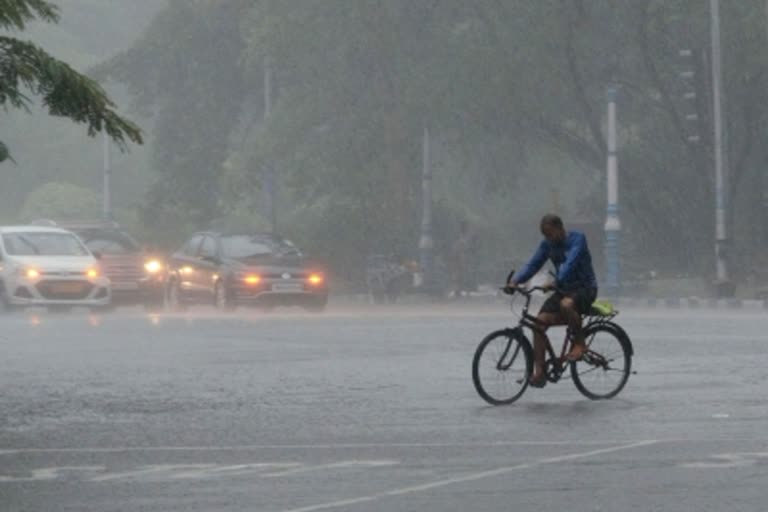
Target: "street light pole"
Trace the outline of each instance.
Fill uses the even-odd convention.
[[[110,153],[110,143],[109,136],[105,130],[103,133],[103,217],[105,221],[110,221],[113,219],[111,190],[111,176]]]
[[[614,296],[618,295],[620,288],[620,235],[621,225],[619,215],[619,199],[618,180],[617,147],[616,102],[617,91],[615,85],[610,85],[607,92],[608,115],[607,122],[607,202],[606,221],[604,226],[605,234],[606,280],[606,286],[608,294]]]
[[[419,241],[420,264],[422,275],[422,284],[427,290],[432,284],[433,251],[434,243],[432,235],[432,179],[430,137],[429,128],[425,125],[423,135],[422,190],[422,214],[421,233]]]
[[[274,165],[270,162],[264,165],[263,174],[264,181],[263,184],[264,213],[272,232],[276,233],[276,181]],[[269,56],[264,58],[264,123],[266,124],[271,114],[272,106],[272,68]]]
[[[725,254],[727,241],[726,222],[726,213],[728,198],[727,194],[726,167],[726,157],[723,145],[721,82],[722,78],[721,58],[719,0],[710,0],[711,31],[712,71],[713,103],[714,155],[715,179],[715,237],[716,277],[718,286],[725,286],[728,280],[728,272]]]

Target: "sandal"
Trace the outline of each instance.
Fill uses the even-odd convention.
[[[580,354],[576,355],[573,354],[574,350],[572,347],[571,351],[566,355],[565,359],[569,362],[576,362],[581,360],[587,352],[587,347],[584,347]]]
[[[536,388],[543,388],[545,387],[547,383],[547,379],[546,375],[541,375],[539,379],[534,380],[533,377],[529,378],[529,385]]]

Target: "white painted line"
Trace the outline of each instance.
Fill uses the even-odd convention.
[[[217,468],[216,464],[189,464],[179,465],[167,464],[165,465],[154,465],[144,466],[137,470],[114,473],[95,477],[90,480],[93,482],[101,482],[117,480],[132,479],[146,480],[151,478],[158,477],[161,479],[168,478],[168,475],[180,471],[198,471]]]
[[[13,482],[28,482],[51,481],[62,478],[65,473],[92,473],[103,472],[106,468],[103,466],[63,466],[59,467],[51,467],[35,469],[30,472],[29,476],[14,476],[0,475],[0,482],[4,483]]]
[[[657,444],[657,440],[648,440],[624,445],[567,455],[542,459],[528,463],[504,467],[428,483],[420,485],[400,488],[375,494],[298,508],[284,510],[283,512],[311,512],[336,508],[362,503],[375,501],[383,498],[411,494],[462,483],[469,482],[502,475],[519,470],[550,464],[591,457],[603,454],[632,449]]]
[[[699,461],[681,464],[680,467],[691,469],[728,469],[740,467],[746,467],[755,466],[761,460],[768,458],[768,452],[749,452],[745,453],[732,453],[718,454],[710,456],[707,461]]]
[[[319,465],[309,466],[277,472],[263,474],[262,476],[270,478],[289,476],[297,474],[328,469],[363,468],[396,466],[400,462],[392,460],[351,460]]]
[[[296,462],[282,463],[256,463],[232,465],[224,466],[216,465],[210,468],[204,468],[200,470],[184,471],[169,474],[168,478],[173,480],[182,479],[208,479],[226,477],[231,477],[249,475],[265,470],[279,470],[302,469],[304,465]]]
[[[320,450],[382,448],[470,448],[522,446],[602,446],[636,442],[632,440],[584,441],[575,440],[571,441],[543,441],[475,442],[393,443],[351,443],[329,444],[274,444],[252,445],[200,446],[192,446],[98,447],[40,448],[24,448],[0,450],[0,456],[7,455],[59,453],[112,453],[135,452],[174,452],[197,451],[249,451],[260,450],[305,449]],[[675,442],[690,441],[685,439],[671,439],[666,441]]]

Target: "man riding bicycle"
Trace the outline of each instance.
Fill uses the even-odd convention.
[[[582,329],[582,316],[588,313],[597,296],[597,283],[586,238],[583,233],[575,231],[566,231],[562,220],[558,215],[548,214],[541,219],[540,229],[544,239],[531,259],[508,283],[508,287],[515,288],[528,281],[541,269],[548,259],[552,261],[556,270],[554,282],[544,287],[556,291],[544,303],[537,317],[537,323],[542,327],[534,332],[534,369],[530,381],[531,386],[542,387],[546,384],[546,376],[544,371],[547,340],[546,330],[551,326],[568,325],[572,335],[573,343],[567,358],[570,362],[579,360],[587,350]]]

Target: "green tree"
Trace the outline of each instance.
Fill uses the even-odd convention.
[[[609,83],[619,87],[622,218],[635,260],[647,268],[704,273],[712,269],[712,153],[708,62],[701,58],[693,85],[680,78],[680,49],[692,48],[705,57],[709,42],[707,4],[696,0],[531,0],[514,2],[439,0],[330,0],[309,3],[266,0],[219,2],[175,2],[157,18],[152,37],[141,39],[112,74],[132,85],[137,98],[159,104],[157,130],[184,123],[195,144],[164,143],[156,148],[163,165],[173,189],[158,198],[172,198],[180,209],[195,213],[206,200],[209,212],[225,210],[224,192],[257,208],[259,179],[264,165],[275,165],[295,207],[283,214],[346,269],[358,265],[369,250],[414,248],[418,229],[421,132],[426,124],[431,128],[435,150],[437,197],[443,215],[494,225],[501,241],[509,246],[510,223],[529,223],[551,206],[544,203],[550,187],[558,187],[567,212],[598,223],[604,218],[605,96]],[[762,0],[746,0],[722,4],[726,107],[737,246],[743,251],[753,239],[768,247],[768,231],[756,238],[753,222],[741,222],[767,213],[761,193],[767,150],[757,142],[768,121],[768,77]],[[260,97],[265,58],[271,61],[277,87],[272,116],[263,123]],[[212,23],[227,27],[223,45],[211,43]],[[687,104],[683,93],[694,85],[700,105]],[[184,191],[201,185],[207,196]],[[688,120],[696,112],[700,126]],[[688,140],[694,130],[701,141]]]
[[[28,222],[37,219],[66,220],[79,220],[99,217],[101,208],[100,196],[91,190],[68,183],[58,182],[49,182],[28,194],[19,215],[21,221]]]
[[[217,216],[220,211],[219,176],[229,152],[230,135],[238,124],[248,91],[242,75],[239,61],[242,44],[239,27],[244,1],[219,2],[215,0],[173,0],[157,16],[134,47],[116,56],[94,70],[95,75],[112,78],[126,84],[136,99],[136,108],[155,114],[153,160],[159,178],[151,187],[145,212],[148,218],[173,217],[180,222],[188,218],[198,225]]]
[[[138,143],[142,142],[141,130],[133,123],[114,112],[114,104],[95,81],[75,71],[67,64],[51,56],[33,43],[3,35],[0,39],[0,106],[6,109],[10,107],[29,110],[32,100],[27,94],[40,96],[50,115],[67,117],[76,122],[86,124],[89,136],[103,130],[123,148],[128,140]],[[23,31],[29,22],[36,19],[53,23],[59,19],[56,6],[44,0],[5,0],[0,5],[0,28],[11,31]],[[0,140],[0,162],[10,157],[8,148]]]

